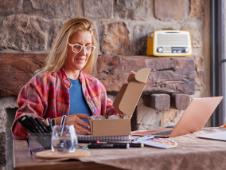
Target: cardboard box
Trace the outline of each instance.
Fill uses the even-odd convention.
[[[124,118],[120,119],[114,119],[94,120],[90,119],[91,132],[93,136],[112,136],[129,135],[131,131],[131,118],[138,102],[142,94],[144,88],[149,76],[150,70],[149,68],[146,68],[139,70],[135,73],[130,75],[128,78],[128,83],[124,84],[117,95],[115,99],[113,104],[115,108],[119,113],[124,115]]]

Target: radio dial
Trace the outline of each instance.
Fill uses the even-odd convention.
[[[157,50],[159,53],[163,53],[163,48],[162,47],[158,47]]]
[[[189,50],[186,46],[185,51],[187,54],[189,51]]]

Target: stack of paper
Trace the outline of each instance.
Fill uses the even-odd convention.
[[[226,130],[224,131],[219,131],[206,133],[200,134],[197,136],[200,138],[211,139],[215,140],[219,140],[226,141]]]
[[[151,135],[149,136],[139,137],[133,140],[135,141],[132,142],[137,143],[142,143],[146,146],[156,147],[159,148],[166,149],[173,148],[177,146],[177,142],[172,139],[168,138],[161,138],[155,137]]]

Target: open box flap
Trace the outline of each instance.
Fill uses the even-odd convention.
[[[128,116],[128,118],[131,118],[134,111],[140,98],[142,94],[143,88],[144,90],[145,85],[144,83],[132,82],[130,82],[127,87],[125,91],[123,96],[122,97],[118,107],[119,109],[123,114]]]
[[[147,83],[147,82],[149,75],[151,69],[149,68],[144,68],[139,70],[133,74],[130,74],[128,78],[128,82],[133,81],[135,81],[143,83]]]
[[[133,113],[140,98],[142,94],[142,92],[148,79],[149,73],[150,73],[150,69],[149,68],[146,68],[139,70],[134,74],[130,75],[128,79],[128,83],[123,85],[116,97],[113,104],[115,108],[118,112],[122,114],[127,115],[128,118],[131,118]]]

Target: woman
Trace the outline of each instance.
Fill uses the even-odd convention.
[[[112,101],[107,98],[106,90],[102,83],[92,76],[88,74],[92,69],[95,59],[96,42],[93,25],[90,21],[84,18],[74,18],[65,23],[59,33],[47,58],[46,64],[39,73],[34,76],[21,90],[18,96],[18,108],[12,128],[12,130],[14,137],[23,139],[27,137],[27,132],[17,120],[23,115],[28,114],[45,119],[48,118],[54,118],[58,123],[62,115],[67,115],[67,124],[74,124],[77,134],[90,134],[90,127],[86,120],[90,115],[105,115],[103,116],[111,115],[116,113],[112,105]]]

